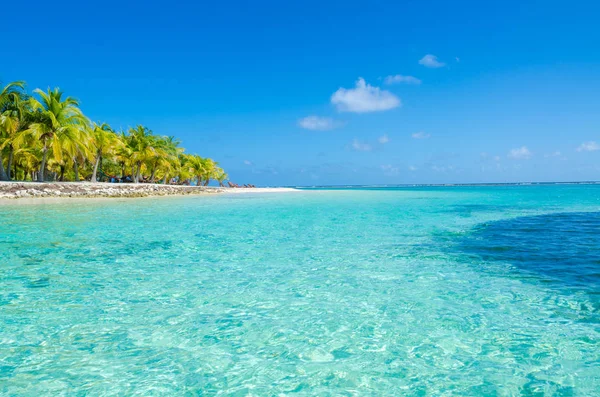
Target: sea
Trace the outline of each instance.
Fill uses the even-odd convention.
[[[600,396],[600,185],[555,185],[444,186],[320,188],[292,192],[101,200],[75,199],[43,204],[9,204],[0,206],[0,395],[7,396],[488,396]]]

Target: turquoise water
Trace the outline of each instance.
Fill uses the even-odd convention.
[[[315,191],[292,193],[69,202],[57,204],[0,206],[0,395],[222,395],[226,396],[333,395],[389,396],[393,395],[476,396],[517,395],[600,396],[600,186],[524,186]]]

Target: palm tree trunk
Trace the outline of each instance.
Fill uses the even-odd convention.
[[[42,153],[42,160],[38,174],[38,182],[44,182],[45,171],[47,158],[47,153],[48,149],[46,144],[46,140],[44,140],[43,148]]]
[[[7,168],[7,176],[9,181],[12,180],[12,167],[14,152],[12,145],[9,145],[9,154]]]
[[[155,179],[155,174],[157,166],[157,162],[159,161],[157,161],[153,164],[153,168],[152,169],[150,183],[154,183]]]
[[[101,159],[100,153],[97,154],[96,160],[94,165],[93,172],[91,179],[91,182],[97,182],[97,171],[100,163],[100,159]]]
[[[137,166],[137,170],[135,176],[135,182],[138,183],[139,183],[140,179],[141,167],[141,162],[138,162]]]
[[[0,179],[1,181],[5,181],[9,180],[5,171],[3,161],[2,153],[0,151]]]
[[[79,176],[78,168],[78,164],[76,159],[73,159],[74,166],[75,182],[79,182],[80,181]]]
[[[59,181],[63,182],[64,180],[64,175],[65,169],[64,165],[61,164],[60,167],[60,174]]]
[[[209,182],[210,182],[210,178],[207,178],[206,181],[205,181],[203,186],[208,186]]]
[[[163,185],[166,185],[167,183],[168,174],[167,176],[166,172],[163,179]]]

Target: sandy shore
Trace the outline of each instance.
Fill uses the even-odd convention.
[[[165,196],[200,195],[227,193],[260,193],[297,191],[296,189],[286,188],[227,188],[196,186],[162,185],[156,184],[124,184],[100,183],[48,182],[44,183],[32,182],[0,182],[0,201],[28,200],[49,199],[78,198],[131,198]]]

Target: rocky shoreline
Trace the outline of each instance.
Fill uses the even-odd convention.
[[[79,198],[132,198],[156,196],[213,194],[225,192],[227,189],[210,187],[149,184],[133,184],[69,182],[50,182],[46,183],[28,182],[0,182],[0,199],[41,198],[64,198],[68,197]]]

